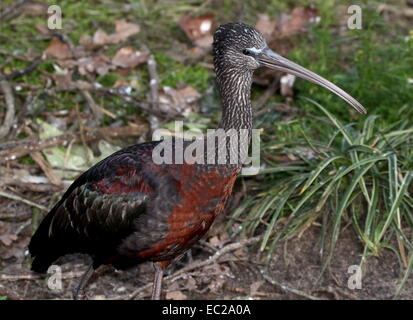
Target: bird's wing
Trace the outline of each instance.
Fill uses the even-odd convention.
[[[110,250],[118,245],[120,241],[132,232],[133,220],[145,211],[145,201],[154,193],[153,177],[156,167],[152,163],[151,158],[152,150],[156,143],[146,143],[120,150],[92,167],[80,176],[69,188],[60,200],[44,219],[33,236],[29,245],[29,251],[34,258],[32,266],[33,270],[44,271],[58,257],[67,253],[74,252],[97,253],[102,250]]]

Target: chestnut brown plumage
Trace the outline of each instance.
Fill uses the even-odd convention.
[[[220,164],[184,163],[160,164],[154,161],[153,152],[161,142],[155,141],[132,146],[118,151],[92,167],[75,180],[60,200],[46,216],[31,239],[29,250],[33,258],[32,270],[44,273],[56,259],[65,254],[77,252],[86,253],[92,256],[93,264],[85,274],[75,292],[75,298],[84,293],[84,287],[95,269],[102,264],[110,264],[119,269],[125,269],[145,261],[153,261],[157,265],[152,298],[160,299],[163,269],[171,262],[180,256],[205,234],[218,214],[222,213],[242,164],[242,158],[234,164],[228,160]],[[223,114],[219,127],[225,131],[235,130],[235,134],[244,128],[250,134],[252,127],[252,113],[250,93],[254,69],[264,66],[293,74],[322,86],[337,94],[362,114],[366,111],[356,100],[332,83],[271,51],[260,33],[253,28],[242,23],[231,23],[219,27],[215,32],[213,45],[214,63],[218,86],[222,100]],[[189,147],[190,143],[171,140],[172,149]],[[227,150],[228,144],[215,147],[216,155]],[[240,149],[247,150],[250,136],[248,135]]]

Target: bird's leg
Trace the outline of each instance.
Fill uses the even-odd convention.
[[[155,262],[154,264],[155,272],[155,276],[153,284],[152,296],[151,299],[154,300],[160,300],[161,293],[162,287],[162,281],[164,269],[164,267],[162,264],[162,262]]]
[[[92,263],[87,270],[82,276],[78,285],[74,288],[73,293],[73,299],[76,300],[84,300],[86,299],[85,288],[93,274],[94,274],[95,269]]]

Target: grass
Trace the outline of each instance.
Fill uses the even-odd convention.
[[[260,247],[260,251],[267,250],[270,256],[279,240],[290,238],[302,233],[316,221],[321,221],[321,252],[325,262],[323,270],[327,267],[332,258],[342,225],[350,222],[364,247],[360,263],[363,264],[369,255],[377,255],[382,248],[391,249],[398,257],[407,272],[411,272],[413,249],[413,211],[413,187],[411,183],[413,176],[413,128],[410,121],[405,120],[388,126],[375,115],[368,116],[360,130],[354,123],[344,126],[336,117],[315,101],[306,98],[307,103],[314,104],[328,119],[329,123],[323,125],[324,130],[332,133],[327,135],[319,135],[325,139],[311,139],[307,132],[314,129],[302,127],[302,135],[284,141],[281,148],[269,140],[263,147],[264,158],[292,152],[305,163],[299,166],[281,167],[269,167],[264,170],[265,180],[252,186],[255,195],[248,197],[232,215],[232,219],[244,221],[238,231],[248,236],[263,231],[265,235]],[[275,236],[271,236],[281,218],[287,218],[288,222]],[[295,151],[307,147],[307,154]],[[267,221],[264,231],[260,221]]]
[[[359,99],[361,103],[365,105],[370,113],[379,114],[390,122],[398,121],[400,114],[407,112],[409,117],[413,120],[413,95],[412,84],[407,80],[413,76],[413,35],[384,23],[383,19],[376,11],[377,6],[369,7],[363,10],[364,27],[360,30],[350,30],[338,37],[334,25],[336,19],[330,19],[312,29],[310,35],[300,40],[300,44],[291,55],[292,59],[305,66],[309,66],[316,72],[339,84],[345,90]],[[342,119],[351,120],[348,112],[343,103],[337,103],[337,99],[327,91],[308,82],[300,81],[296,86],[309,96],[317,96],[317,101],[326,106]],[[323,22],[323,11],[321,15]]]

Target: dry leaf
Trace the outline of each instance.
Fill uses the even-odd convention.
[[[309,6],[304,7],[296,7],[292,10],[290,14],[282,14],[275,20],[271,20],[269,16],[265,14],[260,14],[257,22],[255,26],[257,30],[261,32],[268,41],[272,40],[272,38],[277,38],[290,37],[290,36],[298,33],[302,33],[307,31],[307,25],[311,23],[318,23],[320,19],[317,9]]]
[[[139,32],[141,27],[139,25],[121,20],[116,22],[115,29],[115,33],[108,35],[104,30],[98,29],[95,33],[93,37],[92,44],[96,47],[102,46],[108,44],[116,44],[125,41],[129,37]],[[85,42],[85,39],[82,40]]]
[[[160,107],[161,111],[169,114],[174,115],[178,114],[187,117],[194,108],[194,104],[201,96],[198,91],[194,88],[190,86],[186,86],[176,89],[169,87],[164,87],[161,91],[159,95]]]
[[[187,298],[187,296],[180,291],[170,291],[166,293],[166,300],[186,300]]]
[[[45,52],[46,52],[46,54],[58,59],[65,59],[72,58],[73,54],[68,44],[64,43],[59,40],[55,38],[53,39],[52,39],[48,47]]]
[[[108,43],[108,36],[106,32],[101,29],[99,29],[94,33],[93,38],[93,44],[98,46],[102,46]]]
[[[100,56],[95,56],[84,58],[79,59],[77,62],[78,69],[80,74],[82,75],[86,75],[88,73],[95,73],[100,75],[104,75],[106,74],[111,70],[115,69],[115,68],[111,63],[110,59],[104,55],[98,55]]]
[[[181,101],[187,104],[189,104],[193,103],[198,100],[201,96],[198,91],[194,88],[190,86],[185,86],[176,90],[176,99],[179,101]]]
[[[0,240],[5,246],[9,246],[11,245],[13,241],[17,240],[17,236],[13,234],[4,234],[0,235]]]
[[[196,46],[203,48],[206,48],[211,46],[213,42],[213,36],[211,35],[207,35],[205,36],[195,40],[194,42]]]
[[[192,291],[196,289],[197,289],[197,283],[195,279],[191,276],[188,276],[187,281],[185,287],[188,290]]]
[[[67,89],[71,87],[72,87],[73,83],[72,82],[72,72],[71,72],[67,70],[66,69],[64,73],[56,73],[52,75],[52,77],[55,82],[57,88],[62,89]]]
[[[220,244],[220,240],[219,240],[218,236],[214,236],[210,238],[209,238],[208,242],[213,245],[216,246],[218,246]]]
[[[150,55],[146,52],[136,50],[132,47],[123,47],[116,53],[112,60],[112,64],[118,67],[125,68],[133,68],[142,63],[146,62],[149,56]]]
[[[257,281],[252,283],[250,286],[250,295],[252,296],[256,295],[256,294],[261,286],[264,284],[264,281],[260,280],[262,281]]]
[[[88,35],[84,34],[83,36],[82,34],[79,40],[79,44],[83,46],[88,49],[94,49],[95,45],[94,46],[94,41],[92,37]]]
[[[51,183],[55,185],[61,185],[62,181],[61,177],[54,171],[50,165],[42,155],[40,152],[32,152],[31,155],[32,159],[38,164],[45,174]]]
[[[119,20],[121,21],[116,21],[115,29],[117,34],[113,35],[115,39],[112,40],[116,40],[119,42],[126,40],[129,37],[139,32],[140,30],[140,26],[134,23],[127,22],[123,20]]]
[[[24,15],[33,16],[46,15],[48,7],[47,4],[33,1],[31,1],[24,4],[21,11]]]
[[[400,18],[400,17],[409,19],[413,18],[413,9],[411,8],[400,8],[396,6],[388,4],[380,4],[377,9],[377,12],[381,14],[392,14]]]
[[[304,7],[296,7],[288,14],[282,14],[276,19],[272,21],[267,15],[260,15],[256,26],[265,36],[270,48],[282,56],[287,56],[293,47],[294,48],[296,39],[292,35],[304,33],[308,31],[308,25],[312,23],[318,23],[320,19],[317,9],[308,6]],[[266,68],[267,69],[262,69],[254,76],[254,82],[264,86],[270,85],[274,78],[280,76],[280,72],[278,71]]]
[[[317,23],[319,20],[318,12],[317,9],[307,6],[305,7],[297,7],[293,9],[290,15],[281,17],[281,22],[277,25],[278,31],[282,37],[290,36],[294,34],[301,33],[307,31],[306,26],[310,23]]]
[[[273,19],[272,22],[267,14],[259,14],[258,16],[258,20],[255,26],[256,29],[260,32],[261,32],[264,37],[267,41],[269,40],[274,31],[276,26],[276,23]]]
[[[179,20],[179,25],[188,37],[190,39],[194,42],[195,45],[202,47],[209,47],[212,43],[213,39],[211,34],[215,26],[214,18],[213,20],[214,15],[210,13],[194,18],[188,16],[184,16]]]

